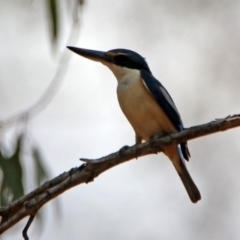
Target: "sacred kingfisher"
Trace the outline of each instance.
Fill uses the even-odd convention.
[[[136,141],[137,144],[147,140],[154,135],[158,133],[162,133],[167,134],[183,130],[184,128],[180,115],[170,95],[161,83],[153,76],[147,63],[143,57],[137,53],[133,51],[125,49],[115,49],[105,52],[73,47],[67,47],[72,51],[84,57],[94,61],[100,62],[111,70],[115,76],[118,82],[117,93],[119,104],[123,112],[135,131]],[[165,146],[163,152],[170,159],[181,179],[192,202],[195,203],[201,199],[201,196],[199,191],[192,179],[185,165],[185,160],[189,161],[190,155],[186,141],[178,145]]]

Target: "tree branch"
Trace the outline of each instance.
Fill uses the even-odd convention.
[[[196,126],[186,129],[183,131],[164,136],[158,135],[155,136],[149,141],[129,147],[101,158],[93,160],[87,159],[80,159],[85,162],[80,167],[74,168],[45,183],[38,188],[5,207],[0,208],[0,216],[2,217],[0,225],[0,234],[1,234],[8,229],[27,216],[32,216],[46,203],[74,186],[92,181],[99,175],[105,171],[124,162],[146,155],[154,153],[161,152],[164,146],[174,144],[178,144],[185,141],[233,128],[240,126],[240,114],[237,115],[229,116],[225,118],[216,120],[202,125]]]

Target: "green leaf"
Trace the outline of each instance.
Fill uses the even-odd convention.
[[[21,149],[22,135],[18,138],[16,150],[12,156],[12,157],[8,158],[4,157],[0,151],[0,167],[2,168],[3,178],[0,191],[1,191],[1,206],[6,205],[12,201],[13,201],[24,195],[24,189],[22,181],[22,167],[20,161],[20,153]]]
[[[49,178],[48,173],[45,167],[44,166],[43,161],[44,163],[42,155],[38,148],[34,147],[33,150],[33,157],[35,161],[35,165],[36,177],[35,179],[37,183],[37,186],[40,186],[43,182],[45,180]]]
[[[59,30],[59,10],[57,0],[47,0],[48,12],[49,10],[50,17],[51,33],[53,43],[56,44],[57,38],[58,40]]]

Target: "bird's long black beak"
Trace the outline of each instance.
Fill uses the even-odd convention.
[[[86,49],[73,47],[67,46],[67,48],[76,53],[84,57],[94,61],[103,62],[112,62],[112,58],[106,54],[106,52],[99,51]]]

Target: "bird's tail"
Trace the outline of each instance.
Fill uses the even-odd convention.
[[[195,203],[201,199],[201,195],[197,187],[191,177],[186,167],[182,161],[180,163],[180,169],[179,166],[175,167],[178,173],[189,196],[192,202]]]
[[[165,153],[171,160],[180,177],[187,192],[192,202],[195,203],[201,199],[201,195],[197,187],[193,181],[185,165],[184,159],[182,153],[181,155],[181,150],[178,146],[176,150],[176,147],[168,146],[170,147],[166,147],[165,152]]]

